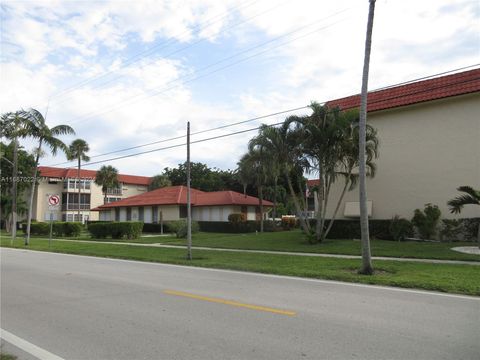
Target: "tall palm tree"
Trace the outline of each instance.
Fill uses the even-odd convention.
[[[465,205],[480,205],[480,190],[476,190],[469,186],[461,186],[457,188],[457,190],[464,193],[451,200],[447,203],[451,211],[449,212],[459,214]],[[477,239],[480,248],[480,222],[478,226]]]
[[[86,154],[89,150],[88,144],[85,140],[81,139],[76,139],[71,143],[69,147],[67,156],[68,160],[72,160],[76,159],[78,164],[77,169],[77,174],[78,196],[78,205],[77,207],[78,221],[82,221],[80,219],[81,203],[80,199],[81,195],[81,161],[89,162],[90,158]]]
[[[39,160],[43,152],[42,148],[44,144],[49,148],[51,153],[55,156],[58,150],[60,150],[66,154],[68,153],[68,147],[59,139],[56,137],[63,135],[71,135],[75,134],[74,129],[67,125],[59,125],[49,128],[42,114],[38,110],[30,109],[26,114],[31,125],[29,135],[38,140],[38,145],[35,151],[35,167],[33,179],[30,191],[29,207],[27,225],[27,230],[26,245],[29,245],[33,205],[33,200],[37,181]]]
[[[375,0],[369,0],[369,11],[368,16],[363,70],[362,81],[360,115],[359,132],[359,176],[360,208],[360,215],[362,254],[362,264],[359,270],[359,274],[373,275],[373,267],[371,259],[370,242],[369,236],[368,221],[367,196],[366,189],[366,157],[365,152],[367,109],[368,77],[369,73],[370,58],[375,4]]]
[[[12,112],[2,114],[0,121],[1,136],[13,141],[14,146],[13,153],[13,164],[11,198],[11,220],[12,230],[11,234],[12,242],[16,239],[17,219],[17,188],[18,166],[18,151],[19,145],[18,138],[28,136],[29,132],[29,127],[30,125],[25,111],[21,110],[14,113]]]
[[[115,188],[119,186],[118,175],[118,170],[109,164],[108,166],[102,166],[99,171],[97,171],[95,180],[95,184],[96,184],[102,187],[102,191],[104,195],[104,204],[108,203],[107,202],[107,195],[108,189]]]

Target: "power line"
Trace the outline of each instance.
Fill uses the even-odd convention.
[[[196,135],[217,130],[226,128],[237,125],[243,124],[254,121],[270,117],[287,113],[304,109],[310,107],[308,106],[304,106],[282,111],[260,116],[246,120],[241,121],[204,130],[194,132],[190,135]],[[116,150],[106,153],[90,156],[90,158],[94,158],[104,156],[135,149],[148,146],[171,141],[180,139],[186,137],[186,135],[179,136],[157,141],[126,148]],[[53,167],[56,166],[71,163],[75,161],[66,161],[58,164],[48,165]]]
[[[73,119],[73,123],[77,122],[81,120],[86,120],[95,116],[99,116],[110,113],[112,110],[117,109],[138,101],[142,101],[169,91],[178,87],[206,77],[250,59],[271,51],[272,50],[283,46],[289,43],[313,34],[319,31],[323,30],[346,20],[342,19],[331,24],[323,26],[312,31],[294,38],[262,51],[246,57],[239,60],[216,69],[205,74],[199,75],[188,80],[184,81],[180,84],[171,86],[155,92],[148,95],[142,94],[135,95],[123,100],[116,105],[110,107],[106,110],[99,113],[97,112],[91,112],[77,118]],[[317,22],[314,22],[291,32],[280,36],[267,42],[268,43],[275,41],[281,38],[292,34],[315,24]],[[184,77],[168,82],[167,85],[182,81]],[[208,65],[200,70],[204,70],[214,65]],[[224,61],[224,60],[216,61],[215,65]],[[245,50],[239,54],[246,52]],[[237,56],[238,54],[230,57]],[[337,15],[337,13],[331,16]],[[259,47],[257,46],[253,48]]]
[[[161,50],[169,46],[169,44],[176,41],[173,39],[167,42],[164,46],[160,47],[160,45],[155,46],[148,50],[139,53],[130,58],[130,60],[137,58],[136,60],[126,62],[118,69],[109,71],[81,82],[68,88],[51,97],[61,97],[64,93],[66,94],[83,86],[96,81],[102,78],[106,78],[107,76],[127,67],[143,59],[139,56],[153,53],[153,50]],[[224,29],[224,31],[234,28],[248,22],[285,4],[288,1],[278,4],[266,10],[239,22]],[[183,51],[207,40],[204,38],[196,41],[190,44],[173,51],[163,56],[165,58]],[[93,88],[101,88],[105,85],[110,83],[123,76],[125,76],[120,74],[120,75],[112,79],[108,80]],[[256,3],[256,0],[243,6],[236,7],[233,9],[237,10],[248,7]],[[157,60],[154,59],[141,66],[145,66],[151,64]],[[67,101],[68,98],[63,100],[57,101],[57,105]],[[201,31],[216,23],[217,21],[210,24],[205,28],[199,30]],[[228,13],[218,20],[225,18],[227,18],[229,14]],[[188,34],[189,30],[181,34]],[[200,28],[199,24],[196,28]]]
[[[210,129],[199,131],[192,134],[197,134],[204,133],[244,123],[285,113],[307,108],[310,106],[305,106],[297,108],[274,113],[234,123],[225,125]],[[185,143],[175,145],[127,155],[88,163],[87,162],[84,166],[97,164],[140,155],[183,146],[187,143]],[[375,101],[371,101],[367,104],[375,104],[381,102],[403,98],[442,88],[445,86],[440,84],[439,86],[431,87],[406,94],[398,96],[394,96],[386,98],[382,98]],[[172,140],[183,138],[186,136],[184,135],[173,138],[162,140],[148,144],[144,144],[129,148],[119,150],[108,153],[94,156],[96,157],[103,156],[110,154],[129,150]],[[260,129],[260,127],[254,128],[221,135],[204,139],[193,141],[190,143],[198,143],[225,137]],[[479,80],[480,76],[475,78],[456,82],[449,84],[450,86],[455,85],[460,85]],[[342,108],[342,110],[347,110],[357,108],[359,105]],[[283,122],[272,124],[266,126],[274,126],[282,124]],[[386,88],[384,89],[391,88],[391,86]],[[430,78],[434,76],[433,74]],[[65,163],[60,163],[60,165]]]
[[[143,56],[151,54],[158,50],[161,50],[169,46],[169,44],[174,43],[176,38],[190,34],[190,31],[185,31],[180,34],[173,35],[171,39],[163,43],[155,45],[150,48],[135,54],[126,59],[126,61],[119,69],[107,71],[100,75],[95,76],[63,89],[51,96],[52,98],[61,96],[85,85],[107,76],[131,65],[141,60]],[[206,21],[207,25],[205,28],[201,29],[202,24],[196,25],[193,29],[194,31],[199,30],[204,30],[221,20],[228,17],[231,11],[227,11],[219,20],[211,23],[207,23],[221,15],[215,16]],[[249,7],[256,3],[256,1],[252,1],[240,6],[233,7],[233,10],[238,10]],[[184,49],[190,47],[204,40],[203,39],[181,49]],[[233,25],[236,26],[242,23],[242,22]],[[244,21],[251,20],[248,19]]]

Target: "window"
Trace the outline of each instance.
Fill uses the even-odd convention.
[[[185,205],[180,205],[179,208],[179,217],[182,218],[187,218],[187,206]]]
[[[139,207],[138,210],[138,220],[140,221],[144,221],[144,207]]]
[[[79,199],[79,193],[62,193],[62,211],[69,210],[78,210],[80,207],[80,210],[89,210],[91,206],[90,205],[91,196],[89,193],[85,194],[85,193],[80,194],[80,202]]]
[[[120,208],[115,208],[115,221],[120,221]]]
[[[119,201],[123,198],[119,197],[107,197],[107,199],[106,203],[110,203],[114,202]]]
[[[152,222],[154,223],[158,223],[158,208],[157,206],[153,206],[152,208],[153,216]]]
[[[131,221],[132,209],[131,207],[127,207],[126,213],[127,212],[126,216],[126,220],[129,221]]]

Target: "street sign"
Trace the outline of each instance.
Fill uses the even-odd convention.
[[[57,210],[60,205],[60,195],[56,194],[47,194],[47,201],[49,209],[50,210]]]

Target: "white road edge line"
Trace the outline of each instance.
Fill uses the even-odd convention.
[[[103,259],[103,260],[124,262],[137,264],[172,267],[181,268],[190,270],[194,269],[203,271],[222,272],[253,276],[284,279],[308,282],[331,284],[355,287],[370,288],[382,290],[386,290],[411,293],[423,295],[434,295],[442,297],[450,297],[462,299],[480,301],[480,297],[463,295],[450,294],[432,291],[422,290],[417,290],[387,286],[382,286],[366,284],[354,283],[331,280],[316,279],[282,275],[268,274],[253,272],[222,269],[208,268],[196,266],[191,266],[171,264],[156,262],[133,260],[110,258],[106,257],[72,254],[33,250],[1,247],[0,253],[5,249],[16,251],[68,256],[94,259],[98,260]]]
[[[0,337],[7,342],[28,353],[36,357],[41,360],[64,360],[64,359],[54,354],[31,343],[11,333],[6,330],[0,328]]]

